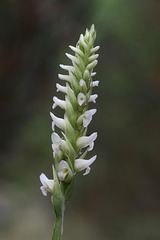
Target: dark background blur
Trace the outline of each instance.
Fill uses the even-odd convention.
[[[98,137],[92,155],[98,154],[98,158],[92,166],[91,173],[84,178],[81,173],[77,175],[74,193],[67,206],[64,225],[64,240],[98,240],[160,240],[160,110],[160,0],[154,0],[30,0],[1,0],[0,5],[0,70],[1,78],[0,82],[1,98],[0,106],[1,110],[0,126],[1,130],[0,157],[0,240],[38,240],[51,239],[54,220],[54,216],[50,197],[46,198],[41,194],[39,176],[42,171],[50,178],[52,177],[51,165],[53,161],[50,136],[51,132],[51,120],[49,114],[52,104],[52,98],[56,93],[55,85],[58,80],[57,74],[61,72],[59,64],[67,61],[64,53],[69,51],[68,45],[75,45],[79,37],[80,33],[84,33],[86,27],[90,27],[94,22],[97,32],[96,44],[101,46],[99,53],[99,64],[96,68],[97,76],[93,80],[100,80],[100,87],[93,90],[98,92],[99,96],[96,106],[98,110],[90,126],[89,132],[98,131]]]

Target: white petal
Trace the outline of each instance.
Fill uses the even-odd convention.
[[[62,91],[60,92],[67,93],[67,88],[66,87],[61,85],[57,83],[56,85],[57,89],[57,92]]]
[[[83,114],[83,123],[84,127],[87,127],[91,121],[92,120],[92,116],[96,113],[97,110],[96,109],[92,109],[87,111]]]
[[[69,75],[58,74],[59,79],[64,80],[70,82],[71,82],[71,79]]]
[[[89,32],[88,28],[86,28],[85,37],[88,38],[90,33]]]
[[[80,137],[77,141],[77,147],[80,149],[84,148],[88,146],[89,146],[88,151],[91,151],[93,149],[94,145],[94,141],[96,140],[97,136],[97,132],[94,133],[89,136],[84,136]]]
[[[83,173],[84,176],[90,173],[91,168],[89,167],[87,168],[86,169],[86,170],[84,174]]]
[[[52,107],[53,109],[57,106],[59,106],[61,108],[65,110],[66,108],[66,101],[58,99],[55,95],[53,98],[54,103]]]
[[[62,181],[69,182],[71,179],[73,175],[71,170],[67,162],[63,160],[59,163],[58,168],[58,176],[61,182]]]
[[[99,50],[100,46],[97,46],[93,48],[90,50],[91,55],[92,54],[97,51]]]
[[[50,114],[50,115],[53,121],[52,124],[52,129],[54,132],[54,127],[55,125],[59,128],[64,131],[65,129],[65,120],[61,118],[56,117],[51,111]]]
[[[43,185],[41,189],[43,194],[45,194],[43,193],[47,191],[52,192],[53,190],[54,184],[54,180],[48,179],[45,174],[42,173],[40,176],[40,180],[42,184]]]
[[[88,110],[83,114],[81,115],[77,121],[78,124],[81,124],[83,121],[83,126],[86,127],[88,126],[92,119],[92,117],[96,112],[98,110],[94,109],[90,109],[92,110]]]
[[[48,179],[44,173],[41,173],[40,178],[40,180],[43,186],[47,187],[47,183]]]
[[[99,81],[97,80],[98,81],[93,81],[91,84],[92,87],[99,86]]]
[[[91,56],[87,59],[90,61],[91,62],[98,58],[99,54],[96,54]]]
[[[62,160],[59,164],[58,169],[60,171],[64,169],[64,168],[69,169],[70,169],[68,163],[66,161]]]
[[[88,70],[85,70],[84,73],[84,77],[83,75],[84,79],[88,79],[90,76],[90,74]]]
[[[92,35],[90,33],[89,44],[91,45],[94,41]]]
[[[60,143],[60,137],[57,133],[53,132],[51,136],[51,139],[53,143],[57,145],[58,144]]]
[[[53,151],[53,155],[55,158],[55,154],[58,153],[59,153],[59,149],[62,150],[63,153],[67,153],[68,151],[68,146],[66,141],[61,139],[57,133],[53,132],[51,136],[52,142],[53,142],[52,147]]]
[[[50,178],[47,183],[48,185],[48,189],[52,194],[54,185],[54,180],[50,180]]]
[[[75,70],[73,66],[66,65],[60,64],[59,66],[63,69],[65,70],[74,72],[74,70]]]
[[[88,47],[89,46],[85,43],[84,38],[84,37],[81,33],[80,38],[80,40],[79,40],[83,46],[83,47],[87,49]]]
[[[90,96],[89,101],[90,102],[96,103],[96,100],[98,96],[98,94],[94,94]]]
[[[67,141],[61,139],[60,144],[60,148],[63,152],[64,153],[68,153],[68,148]]]
[[[96,72],[92,72],[91,75],[92,77],[96,75]]]
[[[83,93],[79,93],[77,97],[78,98],[78,102],[80,106],[85,102],[86,98],[86,97]]]
[[[55,154],[59,152],[60,138],[58,134],[54,132],[53,132],[51,136],[52,142],[53,142],[52,147],[53,151],[53,155],[55,158]]]
[[[49,192],[46,190],[48,189],[43,186],[40,187],[40,188],[42,192],[43,195],[46,196],[47,196],[47,192]]]
[[[96,159],[97,156],[96,155],[94,156],[88,160],[82,159],[76,159],[75,162],[75,170],[76,172],[81,171],[88,168]]]
[[[86,83],[82,78],[79,83],[81,87],[85,87],[86,89]]]
[[[66,56],[72,61],[78,64],[79,64],[79,61],[77,57],[73,56],[70,54],[66,53]]]
[[[87,70],[91,70],[92,69],[97,65],[98,61],[96,60],[94,60],[94,61],[87,65],[86,68]]]
[[[78,48],[70,45],[71,46],[69,46],[71,50],[72,50],[76,53],[83,58],[84,57],[84,53]]]
[[[87,89],[86,83],[82,78],[79,83],[80,86],[82,90],[86,91]]]
[[[67,172],[60,171],[59,170],[58,175],[60,181],[64,181],[66,177],[67,173]]]

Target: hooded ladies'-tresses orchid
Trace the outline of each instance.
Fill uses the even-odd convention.
[[[53,239],[56,240],[60,240],[62,233],[63,219],[65,206],[72,193],[74,185],[74,179],[77,172],[86,170],[83,175],[87,175],[90,171],[90,166],[96,159],[96,155],[90,158],[89,160],[85,159],[87,153],[93,149],[95,141],[97,137],[97,131],[87,136],[87,129],[92,120],[93,116],[97,112],[96,108],[88,109],[90,102],[94,105],[98,96],[96,93],[92,94],[92,89],[100,84],[98,80],[93,81],[92,78],[97,74],[93,70],[98,63],[97,59],[99,55],[94,53],[99,49],[99,46],[94,47],[94,42],[97,35],[93,24],[89,31],[87,28],[85,34],[81,34],[76,46],[68,46],[74,52],[74,56],[66,52],[66,56],[71,60],[72,66],[60,64],[61,69],[67,71],[67,74],[58,74],[58,77],[62,83],[56,83],[57,91],[65,94],[64,99],[60,99],[54,95],[53,100],[53,110],[56,111],[57,107],[61,108],[64,113],[64,117],[58,117],[51,112],[50,114],[52,121],[52,128],[53,132],[51,136],[54,161],[53,170],[54,179],[48,179],[43,172],[40,176],[40,180],[43,185],[39,188],[46,197],[48,192],[52,193],[54,209],[56,216],[56,223],[54,228]]]

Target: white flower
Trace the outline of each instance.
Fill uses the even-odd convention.
[[[86,147],[89,146],[88,151],[91,151],[93,149],[94,145],[94,141],[96,140],[97,136],[97,132],[94,133],[89,136],[83,136],[78,139],[76,144],[77,144],[78,149],[81,149]]]
[[[92,54],[97,51],[99,50],[100,46],[95,46],[97,47],[93,47],[90,51],[91,55]]]
[[[89,167],[96,159],[97,155],[95,155],[95,156],[89,159],[90,160],[80,159],[76,159],[75,162],[75,171],[78,172],[83,170],[86,169],[86,172],[82,175],[87,175],[90,171],[90,167]]]
[[[77,99],[78,97],[78,102],[80,106],[86,101],[86,96],[82,93],[81,92],[79,93]]]
[[[98,58],[99,54],[95,54],[93,55],[88,58],[89,62],[91,62]]]
[[[61,108],[65,110],[66,108],[66,101],[58,99],[55,95],[53,98],[54,103],[52,107],[53,109],[57,106],[59,106]]]
[[[79,62],[78,58],[70,54],[66,53],[66,55],[73,63],[76,62],[74,63],[79,64]]]
[[[98,110],[94,109],[90,109],[92,110],[88,110],[83,114],[81,115],[77,121],[79,124],[82,120],[83,122],[83,126],[86,127],[88,126],[92,119],[92,117],[96,112]]]
[[[64,93],[67,93],[67,88],[66,87],[61,85],[57,83],[56,82],[57,92],[59,92],[60,91]]]
[[[99,81],[98,80],[96,81],[91,82],[91,85],[92,87],[99,86]]]
[[[71,79],[69,75],[58,74],[59,79],[64,80],[70,82],[71,82]]]
[[[92,72],[91,74],[91,78],[92,77],[96,75],[96,72]]]
[[[88,70],[85,70],[84,73],[83,77],[84,79],[88,79],[90,76],[90,74]]]
[[[61,118],[56,117],[51,111],[50,114],[50,115],[53,121],[52,124],[52,128],[53,132],[55,129],[54,127],[55,125],[59,128],[64,131],[65,129],[65,120]]]
[[[51,136],[52,141],[53,145],[52,143],[53,154],[54,158],[56,153],[58,154],[59,153],[59,149],[60,149],[64,152],[62,153],[67,153],[68,151],[68,147],[66,141],[61,139],[57,133],[53,132]]]
[[[75,68],[72,66],[60,64],[59,66],[63,69],[68,71],[71,72],[69,71],[74,72],[75,72]]]
[[[60,138],[58,134],[54,132],[53,132],[51,136],[52,141],[53,145],[52,143],[53,155],[55,159],[55,154],[58,153],[59,153]]]
[[[89,46],[85,43],[83,34],[80,35],[80,40],[79,40],[85,49],[89,48],[87,47]]]
[[[58,176],[61,182],[62,181],[63,181],[67,183],[71,181],[69,180],[71,180],[73,175],[71,170],[67,162],[63,160],[59,163],[58,168]]]
[[[44,173],[43,172],[40,176],[40,180],[42,184],[42,186],[40,188],[42,192],[43,195],[46,196],[47,196],[47,192],[53,193],[54,181],[55,180],[48,179]]]
[[[86,67],[87,70],[91,70],[92,69],[97,65],[98,61],[96,60],[92,61],[94,62],[89,63]]]
[[[76,47],[69,45],[70,49],[74,51],[76,53],[83,58],[85,57],[84,53],[77,47]]]
[[[90,102],[96,103],[96,100],[98,96],[98,94],[94,94],[90,96],[89,101]]]

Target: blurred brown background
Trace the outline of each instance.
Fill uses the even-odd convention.
[[[160,0],[58,0],[30,0],[26,1],[16,0],[1,0],[0,5],[0,72],[1,78],[0,82],[1,98],[0,105],[1,109],[0,118],[1,137],[0,152],[0,240],[38,240],[51,239],[54,220],[53,208],[50,202],[50,197],[46,198],[41,194],[39,176],[43,171],[48,177],[52,178],[51,165],[53,161],[50,136],[51,132],[51,120],[49,114],[52,104],[52,98],[56,93],[55,85],[58,80],[57,74],[61,72],[58,63],[66,63],[67,60],[64,53],[69,51],[68,44],[75,45],[79,37],[80,33],[84,33],[86,27],[94,23],[97,30],[97,39],[96,44],[101,46],[99,64],[96,68],[97,75],[94,79],[100,80],[100,85],[97,89],[99,96],[96,106],[98,110],[90,126],[89,132],[98,131],[98,136],[93,153],[99,155],[92,167],[91,173],[84,178],[81,173],[77,175],[74,193],[67,206],[64,227],[64,240],[98,240],[160,240],[160,115]]]

